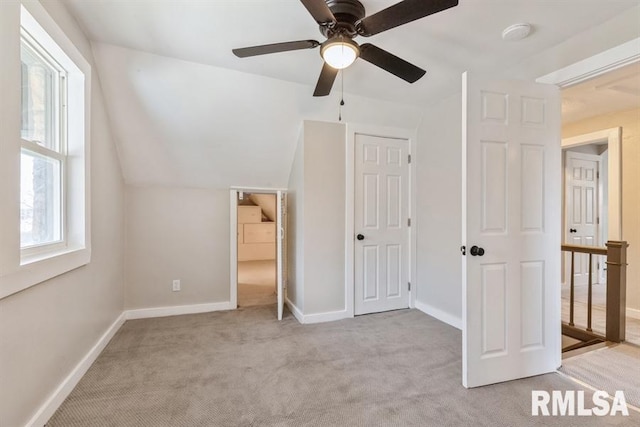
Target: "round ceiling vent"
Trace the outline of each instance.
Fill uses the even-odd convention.
[[[503,40],[510,41],[515,41],[520,40],[526,38],[530,34],[531,30],[531,25],[526,23],[518,23],[520,24],[515,24],[508,27],[502,32],[502,36]]]

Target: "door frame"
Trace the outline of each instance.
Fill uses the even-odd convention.
[[[597,216],[598,220],[596,225],[595,246],[604,246],[604,242],[602,242],[603,232],[603,225],[600,220],[603,216],[602,191],[603,193],[602,178],[599,176],[602,171],[602,155],[588,154],[577,152],[573,152],[568,149],[569,147],[561,146],[563,160],[562,171],[563,175],[562,190],[563,199],[562,204],[562,223],[561,227],[562,243],[570,243],[568,233],[570,213],[569,204],[570,197],[567,191],[567,181],[569,174],[568,167],[568,153],[575,153],[578,157],[585,156],[597,157],[598,170],[596,180]],[[563,253],[562,284],[566,285],[566,281],[570,274],[570,253]],[[593,275],[599,280],[605,264],[599,262],[599,256],[596,259],[599,265]],[[580,256],[585,255],[586,254],[579,254]],[[593,283],[599,283],[598,281]]]
[[[355,317],[355,244],[354,240],[355,232],[355,141],[357,134],[398,139],[406,139],[408,143],[408,154],[412,157],[412,161],[409,165],[409,185],[408,198],[409,214],[412,221],[411,225],[408,229],[409,255],[408,279],[411,284],[411,289],[409,293],[409,308],[414,308],[417,293],[416,272],[416,225],[415,221],[416,215],[416,170],[414,166],[417,136],[417,130],[411,130],[400,128],[351,123],[346,126],[347,138],[346,136],[345,155],[346,160],[345,169],[345,305],[346,317]]]
[[[534,80],[539,83],[555,84],[561,88],[566,88],[614,70],[640,61],[640,37],[636,38],[567,66],[540,77]]]
[[[239,192],[266,194],[272,194],[277,197],[277,192],[280,191],[286,193],[287,189],[278,188],[244,187],[238,186],[230,186],[230,215],[229,219],[230,227],[230,276],[230,309],[237,309],[237,285],[238,287],[237,266],[237,209],[238,205],[237,200],[237,196]],[[286,228],[286,223],[282,225]]]
[[[553,84],[563,89],[625,66],[635,63],[640,62],[640,37],[638,37],[545,75],[537,78],[535,82]],[[593,142],[607,141],[609,145],[608,174],[609,178],[608,195],[609,199],[608,218],[608,240],[619,240],[623,238],[621,205],[622,201],[621,189],[622,185],[621,176],[621,127],[616,127],[561,140],[561,149],[573,146],[589,144]]]
[[[608,184],[607,188],[608,194],[608,215],[607,234],[609,240],[621,240],[622,234],[622,221],[621,214],[622,210],[621,185],[621,145],[622,127],[615,127],[586,134],[578,135],[574,137],[561,139],[561,149],[565,151],[570,148],[597,143],[602,143],[606,142],[608,146]],[[563,222],[563,233],[565,232],[566,222]]]

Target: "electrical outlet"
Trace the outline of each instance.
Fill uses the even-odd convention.
[[[176,292],[181,290],[181,281],[178,279],[174,279],[172,285],[172,289],[175,293]]]

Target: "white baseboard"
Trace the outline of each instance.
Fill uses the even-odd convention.
[[[122,313],[99,339],[96,343],[44,403],[26,425],[30,427],[41,427],[45,425],[58,408],[71,392],[116,333],[124,323],[126,319],[125,313]]]
[[[126,310],[119,316],[89,351],[38,410],[26,425],[30,427],[42,427],[50,418],[74,388],[126,320],[189,314],[232,309],[230,301],[220,303],[214,303],[142,309]]]
[[[640,321],[640,310],[628,308],[626,308],[626,316],[635,319],[639,319]]]
[[[199,304],[175,306],[159,307],[139,309],[134,309],[125,311],[126,316],[126,320],[162,317],[189,314],[193,314],[235,309],[237,307],[232,307],[231,303],[229,301],[225,302]]]
[[[294,316],[300,323],[304,323],[304,317],[302,313],[294,303],[287,297],[285,297],[285,303]]]
[[[421,311],[430,316],[435,318],[456,328],[462,331],[462,319],[452,315],[446,312],[434,307],[430,305],[419,301],[415,301],[415,308]]]
[[[329,322],[344,319],[350,317],[346,310],[331,312],[308,314],[306,315],[301,312],[287,297],[285,301],[290,310],[299,322],[303,324],[309,324]]]
[[[310,314],[304,315],[304,322],[302,323],[309,324],[328,322],[335,321],[351,317],[348,314],[346,310],[341,310],[339,311],[329,312]]]

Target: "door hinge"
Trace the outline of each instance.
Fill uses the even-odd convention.
[[[408,282],[408,291],[411,291],[411,284],[412,283]]]
[[[408,156],[408,164],[411,164],[412,160],[411,155],[410,153]]]
[[[600,174],[598,171],[596,174],[596,178],[599,179],[600,178]]]
[[[597,221],[598,226],[600,223],[600,219],[598,216]]]
[[[407,224],[409,228],[410,226],[411,228],[411,218],[408,218]]]

